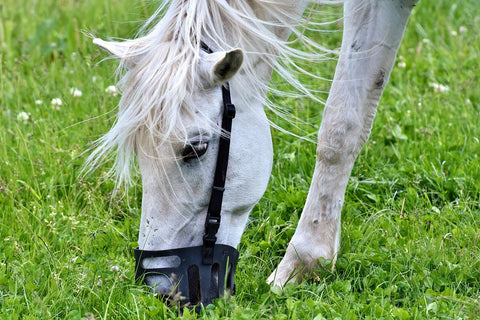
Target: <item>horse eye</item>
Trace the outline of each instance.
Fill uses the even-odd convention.
[[[197,159],[204,155],[207,151],[208,147],[208,143],[207,142],[197,141],[198,142],[193,142],[185,146],[184,150],[182,152],[182,159],[184,162],[188,162],[194,159]]]

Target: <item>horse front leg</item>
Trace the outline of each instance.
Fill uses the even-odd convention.
[[[344,30],[341,52],[329,96],[324,111],[322,123],[319,131],[316,164],[309,192],[304,209],[295,233],[290,242],[284,257],[276,269],[267,280],[270,284],[283,286],[287,282],[300,281],[306,273],[318,267],[318,258],[330,259],[335,263],[340,241],[340,219],[345,190],[355,159],[368,138],[378,103],[393,66],[396,54],[410,13],[418,0],[350,0],[344,4]]]

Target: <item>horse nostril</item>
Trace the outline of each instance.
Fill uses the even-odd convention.
[[[166,297],[170,297],[174,295],[176,286],[177,286],[177,281],[165,275],[146,275],[144,281],[147,286],[151,287],[152,291],[162,296]]]

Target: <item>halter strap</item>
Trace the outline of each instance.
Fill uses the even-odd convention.
[[[207,44],[202,41],[200,44],[201,49],[210,54],[213,53],[213,50],[209,48]]]
[[[222,131],[220,136],[217,160],[213,182],[212,190],[205,223],[205,229],[203,237],[202,260],[202,264],[213,264],[214,249],[217,238],[216,235],[220,226],[223,197],[227,172],[230,146],[230,138],[232,125],[232,121],[235,116],[236,111],[235,107],[231,102],[230,86],[227,82],[222,88],[223,111],[222,122]],[[213,52],[203,41],[201,44],[202,49],[209,53]]]
[[[205,231],[203,237],[202,259],[204,264],[213,264],[214,247],[217,239],[216,235],[220,226],[223,197],[228,164],[230,145],[230,137],[232,124],[232,120],[235,116],[236,111],[234,106],[231,102],[231,96],[228,84],[226,86],[222,86],[223,104],[222,131],[220,138],[215,172],[210,200],[205,223]]]

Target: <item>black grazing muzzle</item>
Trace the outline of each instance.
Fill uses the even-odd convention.
[[[136,269],[136,281],[145,281],[146,277],[159,275],[168,278],[172,287],[171,293],[164,295],[165,299],[174,304],[178,303],[183,306],[195,306],[201,303],[204,305],[211,304],[213,299],[219,298],[225,295],[234,294],[235,292],[234,276],[239,254],[236,249],[228,245],[216,244],[214,247],[214,253],[212,259],[212,264],[205,264],[203,260],[203,246],[190,247],[159,251],[151,251],[135,249]],[[181,262],[174,267],[158,268],[148,268],[148,266],[144,266],[143,260],[147,258],[157,258],[160,257],[179,257]]]
[[[200,303],[206,305],[212,303],[213,299],[220,298],[226,293],[235,294],[234,276],[239,254],[235,248],[222,244],[216,244],[216,237],[220,224],[222,203],[229,155],[232,120],[235,116],[235,107],[231,102],[230,89],[228,83],[222,87],[223,104],[222,131],[219,143],[219,147],[213,185],[206,219],[202,246],[190,247],[158,251],[135,249],[136,269],[136,281],[146,282],[147,277],[156,276],[167,277],[171,283],[173,288],[172,293],[168,296],[169,300],[179,301],[182,306],[194,306]],[[173,267],[157,268],[150,268],[143,261],[147,258],[164,258],[171,257],[180,262]],[[202,47],[205,51],[212,53],[207,47]]]

